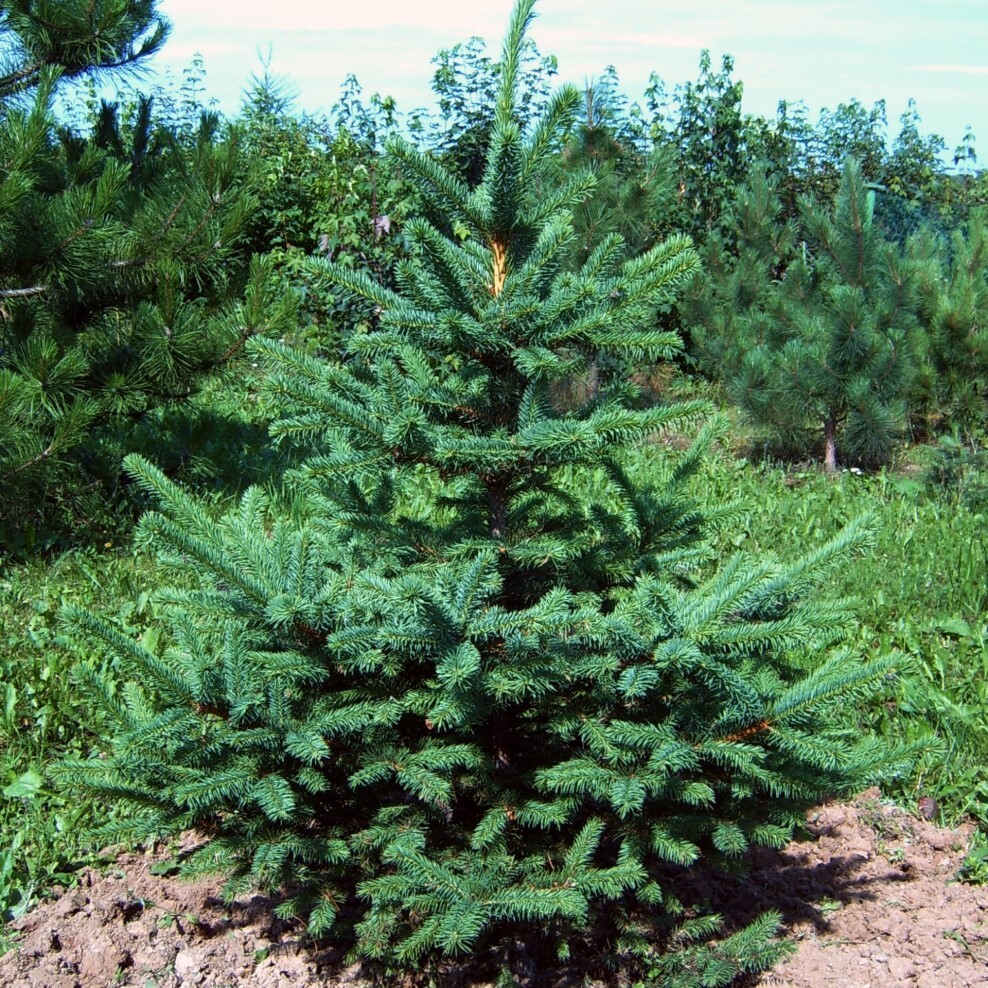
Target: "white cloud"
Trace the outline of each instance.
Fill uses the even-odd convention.
[[[579,83],[614,63],[629,95],[639,97],[653,68],[669,86],[696,77],[700,49],[710,49],[716,72],[724,53],[735,56],[735,78],[744,82],[745,110],[772,114],[779,99],[801,100],[816,108],[857,98],[867,105],[879,98],[888,99],[890,119],[914,96],[930,129],[952,136],[971,123],[978,133],[988,133],[988,104],[971,91],[971,80],[988,74],[988,4],[983,0],[938,0],[936,5],[880,0],[695,0],[679,5],[640,0],[539,0],[531,36],[541,51],[559,56],[559,80]],[[403,109],[430,103],[431,58],[440,50],[478,35],[487,39],[488,53],[496,57],[515,0],[204,0],[161,0],[160,11],[174,23],[174,36],[155,63],[179,71],[196,50],[205,56],[208,89],[228,111],[236,109],[244,83],[271,45],[274,75],[288,74],[298,85],[301,105],[312,110],[333,104],[340,79],[354,71],[367,91],[393,94]]]

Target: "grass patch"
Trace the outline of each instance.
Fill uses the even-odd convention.
[[[49,766],[64,755],[86,755],[98,747],[103,726],[102,714],[83,700],[71,681],[70,669],[79,661],[103,668],[108,660],[62,638],[57,614],[66,603],[119,616],[135,636],[153,618],[154,606],[146,588],[153,585],[152,561],[138,558],[108,544],[98,548],[73,550],[53,559],[0,568],[0,668],[3,710],[0,738],[0,824],[7,839],[0,854],[0,911],[6,920],[20,915],[53,885],[68,883],[79,865],[92,859],[82,833],[87,827],[105,819],[113,809],[64,792],[50,784],[45,775]]]
[[[0,841],[0,916],[5,922],[22,914],[53,886],[69,884],[80,865],[96,860],[84,837],[88,827],[103,823],[119,810],[62,791],[47,778],[47,768],[65,756],[85,756],[100,748],[106,727],[104,717],[74,686],[70,670],[79,662],[113,674],[113,662],[61,633],[59,611],[68,604],[108,616],[136,638],[152,633],[156,612],[152,589],[161,581],[158,562],[152,556],[129,552],[131,520],[143,502],[140,494],[119,473],[118,460],[129,448],[141,449],[202,494],[219,510],[234,493],[251,483],[281,474],[280,455],[266,439],[265,415],[257,401],[257,375],[251,367],[229,368],[211,378],[202,392],[184,406],[154,412],[126,435],[117,436],[100,450],[106,482],[97,525],[75,526],[69,535],[43,544],[46,555],[28,553],[26,545],[6,545],[7,556],[0,554],[0,823],[5,840]]]

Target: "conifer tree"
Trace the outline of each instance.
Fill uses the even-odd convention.
[[[155,51],[168,31],[150,3],[25,2],[0,5],[0,44],[7,57],[0,92],[0,543],[14,536],[39,510],[63,467],[78,469],[84,455],[92,456],[103,426],[140,417],[150,408],[189,397],[203,372],[240,351],[247,334],[276,326],[281,316],[266,284],[266,264],[253,266],[238,242],[252,203],[250,167],[240,148],[240,136],[206,113],[195,132],[181,136],[156,123],[151,99],[139,97],[129,109],[105,102],[95,111],[88,134],[57,125],[51,109],[57,85],[75,74],[118,71]],[[75,472],[72,486],[83,486],[92,478]]]
[[[575,273],[568,266],[572,208],[592,192],[592,178],[579,174],[548,198],[533,179],[581,97],[562,88],[536,125],[523,131],[514,114],[518,59],[535,0],[518,0],[505,44],[490,146],[481,182],[475,189],[399,138],[389,148],[438,213],[470,230],[467,239],[446,237],[425,218],[405,226],[413,254],[399,265],[397,291],[339,264],[314,262],[320,275],[380,308],[378,327],[349,335],[345,361],[333,366],[265,339],[250,344],[272,368],[271,393],[284,412],[273,433],[308,452],[291,477],[292,505],[254,488],[219,519],[144,460],[130,459],[129,470],[160,504],[140,525],[144,537],[187,573],[184,588],[165,592],[170,631],[162,649],[123,634],[103,619],[76,610],[69,618],[134,677],[116,694],[92,666],[79,669],[80,681],[102,699],[118,726],[106,756],[66,763],[66,780],[131,807],[100,832],[102,840],[198,829],[208,840],[186,863],[188,873],[224,872],[228,897],[255,887],[288,891],[280,913],[306,916],[311,934],[351,939],[354,955],[408,968],[440,955],[475,955],[500,966],[505,985],[571,957],[582,965],[646,965],[674,984],[721,985],[778,957],[772,915],[711,947],[695,946],[717,930],[717,917],[685,918],[667,878],[697,863],[787,841],[807,802],[890,770],[899,756],[836,725],[835,713],[889,675],[888,662],[865,663],[845,650],[821,651],[840,638],[844,604],[807,593],[815,566],[866,538],[856,527],[799,560],[735,558],[704,571],[706,513],[685,488],[703,453],[703,438],[675,465],[644,444],[656,430],[682,427],[707,412],[702,402],[641,408],[634,387],[617,381],[580,407],[559,411],[550,400],[551,383],[583,369],[601,348],[652,356],[670,352],[676,338],[655,327],[655,314],[698,263],[688,240],[676,236],[627,261],[618,237],[604,239]]]
[[[983,427],[988,416],[988,211],[974,209],[964,227],[956,230],[947,242],[928,229],[916,236],[909,246],[918,288],[920,318],[925,331],[922,368],[913,391],[913,402],[917,414],[933,427],[943,431],[952,430],[971,435]]]
[[[802,243],[800,251],[787,265],[782,255],[775,270],[767,271],[768,257],[761,260],[762,275],[774,278],[770,285],[762,281],[761,296],[743,321],[744,336],[731,344],[745,353],[731,384],[740,403],[753,419],[783,440],[790,449],[806,452],[821,449],[826,470],[835,471],[840,457],[872,465],[886,461],[895,442],[905,431],[908,393],[917,368],[918,346],[914,295],[908,264],[897,246],[885,241],[874,219],[874,195],[866,189],[859,166],[849,158],[834,205],[827,211],[807,198],[801,202]]]
[[[158,0],[102,0],[98,4],[88,0],[0,0],[0,105],[50,84],[53,79],[69,80],[82,76],[102,75],[135,66],[161,48],[168,36],[170,25],[157,11]]]
[[[794,223],[785,220],[776,182],[768,175],[764,164],[758,164],[723,216],[735,251],[731,252],[718,230],[712,233],[702,248],[702,267],[691,279],[681,297],[679,309],[690,338],[690,355],[701,370],[713,380],[729,383],[738,375],[750,348],[767,343],[772,331],[772,299],[779,278],[796,256],[797,229]]]
[[[595,182],[594,193],[573,209],[573,220],[577,244],[574,263],[582,264],[597,244],[610,233],[621,235],[628,256],[644,251],[660,239],[659,231],[667,222],[675,201],[676,162],[670,147],[661,143],[648,150],[637,120],[628,113],[625,99],[620,95],[617,75],[612,68],[599,79],[590,82],[584,89],[582,110],[558,160],[560,173],[567,175],[583,170],[592,171]]]

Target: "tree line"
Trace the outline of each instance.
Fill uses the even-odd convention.
[[[330,349],[353,309],[308,280],[302,259],[317,253],[392,280],[406,249],[403,223],[423,206],[403,167],[382,154],[387,136],[401,132],[469,184],[478,182],[493,130],[500,65],[477,39],[441,52],[434,58],[435,111],[402,117],[390,98],[366,98],[351,77],[329,117],[298,115],[276,79],[253,77],[238,117],[226,121],[208,107],[199,66],[190,71],[185,90],[145,93],[123,82],[117,100],[99,100],[91,86],[85,111],[55,113],[57,91],[92,76],[114,78],[155,54],[169,29],[153,3],[102,5],[9,3],[0,8],[4,61],[0,90],[0,236],[3,246],[0,334],[0,517],[5,541],[23,542],[26,533],[68,527],[118,483],[117,462],[134,444],[134,426],[194,395],[212,369],[237,356],[250,335],[298,336],[298,307],[309,339]],[[716,67],[704,51],[697,80],[668,89],[656,74],[638,103],[628,101],[612,68],[584,88],[579,106],[553,146],[539,181],[554,189],[582,170],[595,175],[595,192],[574,207],[573,265],[583,262],[604,236],[620,234],[630,256],[675,231],[689,233],[704,256],[704,268],[665,321],[683,336],[682,366],[722,384],[778,453],[867,466],[886,462],[897,444],[953,431],[976,437],[983,426],[985,384],[983,207],[988,191],[970,133],[953,155],[963,171],[947,172],[942,138],[924,135],[913,104],[889,143],[884,105],[843,104],[811,123],[804,107],[783,102],[772,120],[747,114],[729,55]],[[523,126],[546,109],[557,65],[525,40],[521,54],[518,111]]]

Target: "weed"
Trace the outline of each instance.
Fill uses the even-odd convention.
[[[954,878],[960,882],[979,886],[988,884],[988,841],[983,833],[977,833],[969,846],[967,853]]]

